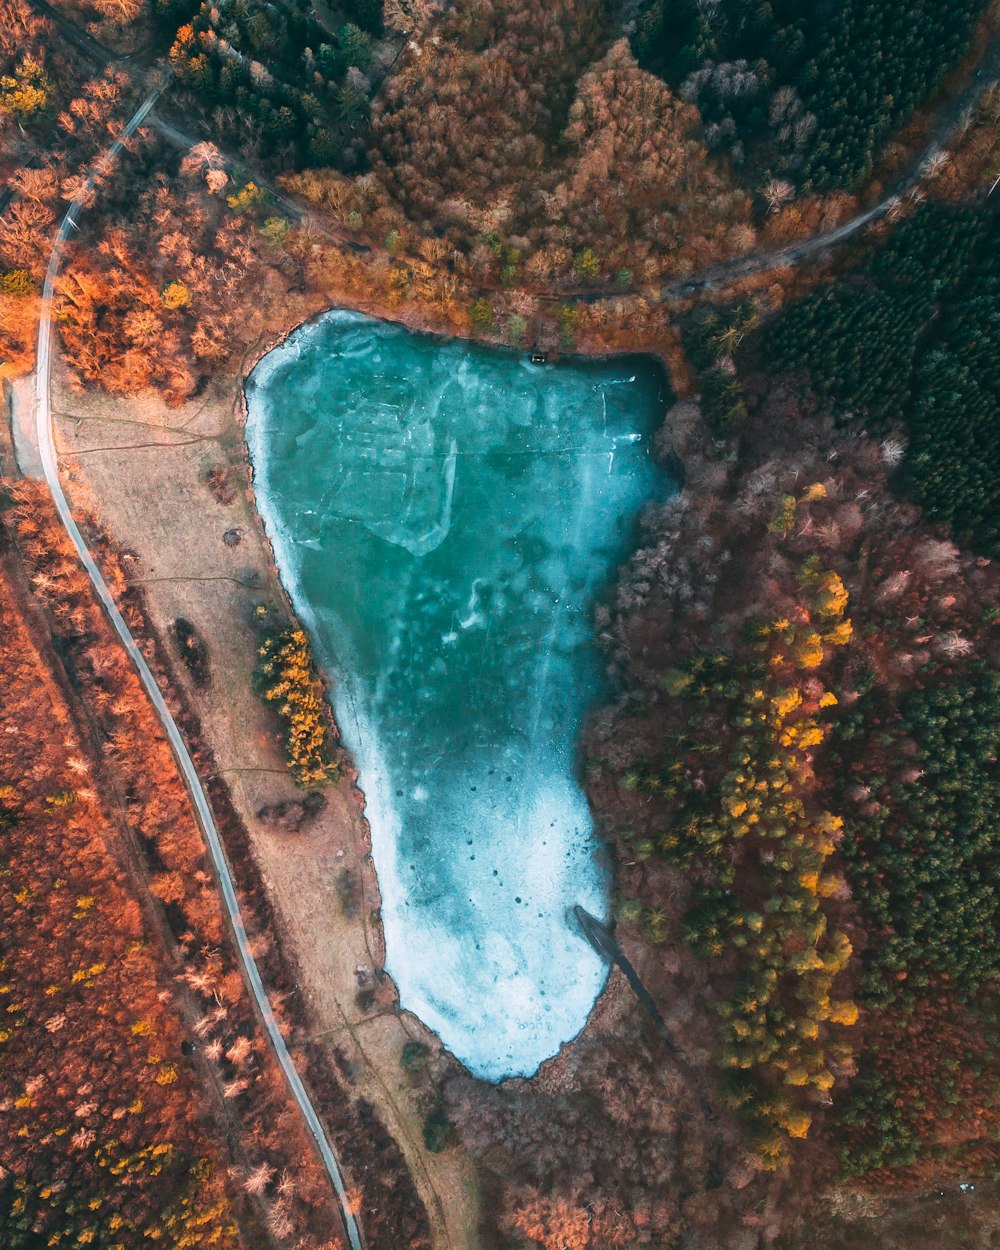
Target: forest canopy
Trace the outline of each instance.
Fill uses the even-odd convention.
[[[852,273],[787,307],[764,331],[760,350],[776,370],[795,372],[843,419],[886,431],[899,424],[908,437],[905,471],[907,490],[929,513],[975,550],[993,556],[1000,552],[1000,425],[996,415],[1000,407],[1000,228],[996,214],[987,208],[925,204],[878,248],[870,249]]]
[[[845,0],[821,5],[811,0],[722,0],[709,6],[693,0],[650,0],[644,6],[632,39],[640,64],[658,74],[702,111],[711,149],[728,153],[738,166],[751,159],[777,176],[790,177],[802,191],[859,190],[867,182],[881,146],[927,98],[968,48],[975,24],[987,7],[984,0],[916,0],[902,5],[891,0]]]

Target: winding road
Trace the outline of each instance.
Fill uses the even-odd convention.
[[[753,275],[787,267],[794,267],[819,256],[849,239],[871,224],[884,218],[907,194],[916,191],[924,180],[927,168],[936,156],[947,152],[948,144],[962,128],[966,118],[971,116],[981,99],[1000,79],[1000,33],[998,29],[987,42],[980,57],[969,70],[964,88],[944,102],[934,115],[934,122],[923,148],[912,156],[892,192],[834,228],[800,241],[769,250],[756,250],[710,266],[693,275],[665,282],[656,289],[657,298],[662,299],[712,290]],[[604,288],[593,293],[583,290],[571,292],[569,297],[592,301],[616,294],[645,294],[648,288],[617,292]]]
[[[709,266],[695,274],[651,286],[614,287],[605,282],[534,294],[543,304],[574,300],[589,303],[616,296],[648,296],[652,288],[657,299],[664,300],[712,290],[770,270],[797,266],[827,252],[887,215],[905,194],[917,190],[923,180],[927,165],[937,154],[942,153],[987,91],[1000,80],[1000,28],[987,41],[978,60],[967,69],[964,87],[942,103],[936,112],[925,146],[911,157],[894,191],[834,228],[798,242],[766,250],[758,249]],[[375,250],[354,240],[348,231],[296,197],[280,193],[256,171],[254,178],[297,222],[309,221],[319,232],[352,251],[363,253]],[[137,55],[121,56],[104,47],[46,0],[28,0],[37,11],[53,21],[66,39],[100,69],[114,63],[125,63]],[[184,151],[202,141],[155,114],[149,121],[166,140]],[[486,286],[483,294],[500,288]],[[223,154],[229,165],[237,163]]]
[[[55,285],[67,240],[96,181],[109,168],[123,148],[125,141],[141,126],[153,108],[162,88],[152,91],[129,120],[121,134],[99,158],[65,214],[55,236],[45,277],[40,309],[34,389],[36,429],[43,474],[62,523],[117,634],[133,662],[168,739],[184,779],[215,870],[216,876],[244,975],[270,1045],[313,1140],[336,1193],[351,1250],[365,1250],[361,1227],[350,1207],[342,1168],[282,1037],[256,962],[252,955],[226,856],[210,805],[191,756],[153,674],[115,602],[111,592],[74,519],[59,477],[51,411],[52,307]]]
[[[169,741],[186,784],[215,872],[244,976],[268,1039],[338,1198],[350,1250],[364,1250],[363,1228],[350,1208],[343,1170],[280,1033],[259,969],[251,953],[226,854],[205,791],[192,758],[154,677],[77,525],[60,482],[51,413],[52,309],[54,291],[66,244],[90,192],[121,151],[126,139],[148,120],[169,142],[186,149],[198,141],[164,119],[150,116],[162,89],[158,87],[147,96],[118,137],[95,162],[90,174],[70,204],[55,235],[45,277],[40,310],[34,392],[37,437],[43,473],[61,521],[116,632],[132,660]],[[1000,36],[992,37],[964,89],[940,109],[926,147],[910,163],[896,190],[835,229],[786,247],[754,252],[710,267],[695,275],[661,284],[657,292],[660,299],[708,291],[751,275],[786,266],[796,266],[831,249],[887,214],[903,193],[914,190],[922,180],[927,161],[944,148],[971,109],[1000,75]],[[55,22],[75,50],[100,68],[129,59],[106,50],[45,0],[30,0],[34,7]],[[295,197],[284,196],[267,187],[291,217],[312,221],[323,234],[356,251],[368,251]],[[631,292],[592,288],[541,295],[541,299],[591,301]],[[15,192],[8,187],[0,196],[0,213]]]

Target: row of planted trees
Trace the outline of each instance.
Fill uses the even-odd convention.
[[[326,702],[324,686],[315,666],[308,637],[302,628],[294,627],[275,634],[267,634],[260,645],[256,681],[263,699],[275,708],[283,727],[284,743],[290,771],[296,782],[303,787],[320,785],[338,776],[338,766],[333,757],[333,722]]]

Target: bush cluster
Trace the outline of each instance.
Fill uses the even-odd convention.
[[[337,765],[330,758],[330,721],[325,702],[323,685],[315,667],[308,638],[303,630],[295,628],[265,639],[259,650],[260,661],[256,672],[259,688],[265,700],[275,705],[284,725],[286,750],[290,770],[297,783],[303,786],[322,784],[335,777]]]

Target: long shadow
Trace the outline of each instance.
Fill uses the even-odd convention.
[[[571,915],[576,921],[583,935],[599,956],[620,968],[639,1001],[656,1024],[664,1041],[673,1055],[680,1055],[681,1051],[674,1041],[654,1000],[614,937],[610,926],[600,921],[579,904],[573,907]]]
[[[582,934],[600,957],[620,968],[637,998],[656,1025],[660,1036],[676,1063],[678,1068],[691,1084],[703,1115],[710,1124],[718,1124],[718,1112],[703,1092],[703,1080],[670,1032],[657,1005],[615,938],[610,926],[600,921],[578,903],[566,914],[575,920]]]

